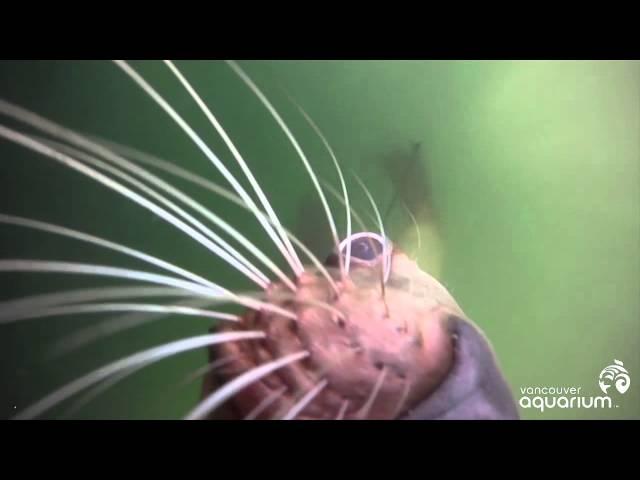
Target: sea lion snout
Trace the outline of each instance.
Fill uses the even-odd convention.
[[[265,332],[265,340],[258,342],[233,342],[212,347],[212,357],[234,357],[235,361],[218,373],[225,382],[261,364],[301,351],[309,352],[304,360],[277,371],[238,392],[230,401],[236,416],[242,418],[268,398],[275,399],[258,418],[281,418],[311,391],[316,394],[295,417],[301,419],[392,419],[410,416],[421,418],[444,415],[475,386],[481,386],[488,372],[498,388],[502,388],[497,365],[492,375],[490,348],[484,337],[464,321],[464,313],[443,285],[420,269],[416,263],[398,249],[392,249],[384,261],[366,260],[356,264],[344,277],[339,267],[328,266],[326,273],[308,267],[296,280],[297,291],[292,294],[276,284],[265,292],[268,303],[284,307],[295,314],[295,320],[270,311],[247,311],[241,323],[228,327],[232,329],[257,329]],[[327,272],[334,281],[328,282]]]
[[[383,291],[378,269],[361,267],[351,270],[349,277],[343,278],[338,269],[329,269],[338,289],[337,294],[322,274],[309,268],[298,280],[294,301],[281,299],[279,288],[268,289],[267,296],[271,303],[283,305],[295,312],[297,321],[267,312],[248,312],[242,323],[228,328],[262,329],[267,339],[257,343],[231,343],[214,347],[217,356],[234,356],[237,360],[220,373],[228,379],[260,364],[300,350],[309,351],[309,358],[277,372],[238,393],[232,401],[239,415],[243,415],[269,395],[284,388],[286,392],[264,414],[264,418],[276,417],[289,408],[308,390],[325,381],[326,386],[297,418],[322,419],[335,418],[342,405],[349,405],[343,413],[345,418],[392,419],[431,393],[443,379],[452,364],[453,347],[444,322],[447,316],[446,310],[422,296],[415,296],[412,291],[391,286]]]

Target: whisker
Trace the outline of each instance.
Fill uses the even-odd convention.
[[[346,236],[351,237],[351,219],[348,194],[342,170],[335,154],[327,139],[308,113],[303,109],[301,105],[297,102],[287,93],[290,100],[297,108],[314,131],[321,140],[332,159],[340,180],[343,196],[345,200],[346,215],[347,231]],[[343,279],[345,275],[345,263],[342,257],[342,255],[338,254],[340,269]],[[349,241],[347,245],[346,259],[348,264],[351,252],[351,245]],[[339,241],[336,233],[334,237],[336,249],[339,250]]]
[[[108,378],[99,383],[92,388],[76,402],[70,408],[62,418],[67,418],[71,416],[95,398],[126,378],[146,367],[149,363],[144,363],[114,375],[110,378]],[[175,390],[186,386],[201,377],[235,360],[235,356],[229,356],[207,364],[193,372],[177,385],[173,385]]]
[[[239,357],[236,355],[231,355],[226,357],[220,358],[212,362],[207,363],[201,367],[184,376],[181,381],[167,386],[164,391],[155,396],[150,407],[158,406],[162,403],[171,402],[170,396],[175,394],[195,381],[235,361]]]
[[[5,313],[11,311],[19,311],[27,309],[35,309],[58,304],[70,304],[100,300],[111,299],[133,298],[156,297],[191,296],[192,294],[180,289],[165,287],[138,287],[129,286],[125,287],[103,287],[88,289],[81,289],[52,293],[33,295],[20,298],[19,299],[0,302],[0,312]]]
[[[291,301],[298,304],[304,304],[314,306],[328,311],[333,314],[340,319],[347,320],[346,316],[343,312],[329,304],[320,300],[317,300],[309,298],[301,299],[293,295],[283,293],[276,295],[279,300],[286,300]]]
[[[350,403],[348,399],[345,399],[342,403],[339,411],[336,417],[336,420],[343,420],[347,409]]]
[[[421,247],[421,234],[418,222],[416,218],[404,201],[402,204],[404,208],[410,217],[415,227],[417,236],[418,246],[418,251],[420,251]]]
[[[274,391],[269,394],[252,410],[245,416],[244,420],[253,420],[255,419],[268,408],[283,395],[287,390],[287,386],[283,386],[278,389]]]
[[[290,288],[295,289],[295,287],[283,273],[258,249],[235,229],[198,203],[186,195],[146,170],[121,157],[116,155],[106,147],[92,141],[88,138],[25,109],[2,100],[0,100],[0,112],[11,117],[35,127],[52,135],[70,142],[104,158],[135,174],[175,197],[199,212],[230,235],[250,251],[286,283]],[[189,216],[193,225],[199,226],[200,230],[209,235],[210,238],[216,239],[240,261],[251,269],[252,265],[224,241],[212,235],[211,231],[194,220]],[[112,167],[107,169],[101,161],[91,157],[86,160],[95,165],[99,165],[113,173]],[[43,140],[43,143],[62,145],[50,140]],[[179,211],[175,205],[169,204],[170,208],[175,211]],[[258,274],[263,277],[263,281],[269,282],[263,274]],[[167,200],[163,198],[162,204],[168,205]],[[123,179],[123,173],[119,172],[117,176]],[[254,212],[253,208],[246,206],[247,210]],[[152,196],[158,199],[158,194],[154,192]],[[131,182],[130,177],[126,177],[127,181]],[[160,215],[163,219],[168,220],[164,216]],[[148,186],[145,191],[149,192]],[[71,147],[64,145],[67,149]],[[86,155],[83,151],[82,155]]]
[[[266,376],[279,369],[308,357],[311,354],[307,351],[301,351],[287,355],[278,359],[253,368],[225,384],[198,404],[186,417],[187,420],[195,420],[204,418],[212,411],[229,398],[248,386]]]
[[[249,251],[287,285],[291,290],[295,291],[296,287],[290,279],[260,249],[237,230],[210,210],[184,193],[145,169],[122,157],[113,155],[110,151],[108,156],[105,152],[104,157],[156,186],[195,210],[224,231]],[[241,254],[224,240],[192,217],[158,194],[148,193],[188,220],[201,231],[228,251],[233,257],[258,274],[262,276],[264,281],[270,281],[264,275]],[[44,140],[43,143],[57,144],[59,148],[69,151],[77,156],[95,164],[95,159],[82,152],[58,143]],[[131,176],[115,174],[131,182]],[[150,188],[146,187],[142,190],[149,192]],[[138,182],[132,183],[140,188]],[[243,203],[247,210],[253,211]],[[110,167],[109,171],[114,172]]]
[[[269,279],[245,257],[217,234],[161,194],[127,174],[79,150],[57,142],[43,140],[43,143],[51,145],[63,153],[67,153],[103,169],[135,186],[185,219],[213,241],[213,243],[208,242],[204,245],[232,266],[239,269],[238,263],[244,266],[242,270],[246,275],[248,270],[256,277],[260,279],[260,285],[264,288],[270,283]],[[123,159],[127,170],[137,169],[136,174],[167,192],[192,208],[220,227],[245,246],[261,255],[261,259],[266,257],[257,248],[235,229],[213,213],[178,190],[148,172]],[[295,289],[293,283],[271,263],[271,264],[284,280],[286,284]],[[267,258],[267,263],[271,262]]]
[[[324,182],[325,187],[340,201],[344,204],[346,204],[346,201],[331,185],[326,182]],[[366,231],[367,227],[360,216],[352,207],[351,210],[357,223],[359,224],[362,231]],[[384,271],[381,271],[381,287],[383,294],[383,300],[385,295]],[[347,257],[345,264],[345,268],[347,272],[349,272],[350,266],[350,257]],[[375,248],[371,240],[369,240],[370,244],[373,250]],[[389,261],[385,261],[386,266],[390,267]],[[347,244],[350,249],[350,242],[347,242]],[[373,219],[375,224],[375,218],[368,216]],[[388,309],[385,302],[385,307],[388,311]],[[385,253],[383,250],[383,254]]]
[[[0,311],[0,324],[4,324],[24,320],[54,316],[60,316],[93,313],[134,312],[160,313],[172,315],[172,314],[190,316],[194,316],[239,322],[239,316],[221,312],[176,305],[170,305],[123,303],[102,303],[100,304],[89,304],[56,306],[34,311],[21,312],[8,315],[4,312]]]
[[[143,363],[149,364],[183,352],[219,343],[252,339],[265,338],[264,332],[256,331],[248,331],[244,332],[228,332],[192,337],[161,345],[135,354],[116,361],[94,371],[71,382],[28,407],[12,419],[31,419],[44,413],[68,398],[101,380],[121,371]]]
[[[266,302],[258,301],[253,298],[245,296],[232,294],[228,298],[228,300],[245,306],[254,310],[263,310],[273,312],[296,321],[298,320],[296,314],[288,310]]]
[[[196,370],[183,379],[178,385],[178,387],[182,387],[187,385],[200,378],[236,360],[237,356],[228,356],[211,362]]]
[[[381,235],[383,239],[387,239],[384,227],[381,216],[375,201],[372,195],[360,178],[354,173],[354,176],[364,191],[367,196],[373,210],[374,210],[379,228],[380,228]]]
[[[367,400],[363,406],[357,416],[361,419],[365,419],[369,413],[377,397],[388,372],[387,367],[383,367],[380,373],[372,391]]]
[[[228,190],[207,179],[192,173],[168,162],[146,153],[139,151],[127,146],[120,145],[110,141],[100,139],[99,142],[109,146],[113,150],[119,151],[135,160],[152,166],[190,182],[210,191],[226,199],[244,209],[250,211],[270,224],[272,220],[265,216],[263,212],[254,211],[245,204],[242,199]],[[328,281],[337,294],[339,289],[321,261],[290,231],[283,227],[283,230],[288,237],[309,259],[318,270]]]
[[[317,384],[295,404],[291,408],[284,416],[282,419],[285,420],[290,420],[294,419],[299,414],[311,403],[316,396],[320,394],[323,389],[327,386],[329,380],[323,379]]]
[[[325,278],[335,293],[339,295],[339,290],[334,280],[331,276],[326,268],[304,243],[294,236],[290,235],[291,240],[301,249],[310,260],[313,264],[318,270]]]
[[[296,299],[297,304],[298,303],[311,305],[319,308],[324,309],[334,314],[338,319],[347,320],[347,318],[343,312],[329,304],[325,302],[320,301],[311,299],[304,299],[302,300]]]
[[[114,267],[81,263],[49,261],[45,260],[3,259],[0,262],[0,271],[33,272],[46,272],[86,274],[121,278],[133,280],[140,280],[145,282],[170,286],[178,288],[207,296],[218,297],[222,295],[223,289],[206,287],[195,283],[163,275],[143,271]]]
[[[321,180],[324,187],[341,203],[345,206],[347,205],[347,199],[342,195],[328,182],[324,180]],[[363,231],[369,230],[368,228],[362,218],[362,217],[352,205],[350,205],[350,212],[353,217]]]
[[[231,173],[205,143],[174,109],[138,73],[125,62],[121,60],[114,60],[114,63],[119,67],[148,95],[153,99],[155,103],[165,111],[174,121],[191,139],[214,165],[248,206],[257,211],[257,206],[248,194]],[[305,270],[299,260],[288,252],[269,224],[259,219],[258,219],[263,227],[274,243],[281,252],[298,277]]]
[[[339,240],[333,216],[323,191],[318,181],[318,179],[299,144],[287,126],[278,113],[263,93],[240,67],[238,64],[232,61],[226,62],[258,98],[266,108],[281,128],[293,146],[304,165],[318,194],[326,214],[335,244],[339,246]]]
[[[129,189],[98,172],[70,157],[48,147],[26,136],[0,125],[0,136],[4,136],[65,164],[106,185],[145,207],[184,231],[188,232],[191,237],[195,237],[204,245],[218,253],[220,248],[210,242],[200,234],[163,209],[152,203]],[[338,292],[337,286],[326,269],[322,264],[305,245],[292,235],[290,235],[291,239],[300,247],[329,282],[334,290]],[[13,106],[7,106],[5,101],[0,100],[0,111],[17,115],[13,110]],[[257,283],[265,289],[264,281],[252,278]],[[28,113],[21,112],[18,117],[24,120]],[[244,274],[249,273],[242,269]],[[262,216],[258,211],[257,216]],[[226,257],[225,253],[221,254]]]
[[[223,128],[195,90],[175,65],[169,60],[164,60],[164,62],[174,74],[203,112],[229,149],[245,175],[259,199],[268,216],[281,239],[285,244],[292,258],[302,267],[301,263],[293,247],[284,233],[283,228],[275,212],[243,158]]]
[[[11,259],[0,260],[0,271],[41,272],[85,274],[114,277],[137,280],[141,280],[146,282],[177,287],[223,301],[233,302],[255,310],[261,309],[277,313],[293,320],[297,319],[295,314],[283,308],[245,296],[236,295],[220,287],[216,290],[183,280],[142,271],[107,266],[78,263],[35,260]]]
[[[149,363],[144,363],[115,374],[111,378],[107,378],[95,385],[70,406],[68,410],[60,416],[63,419],[68,419],[101,394],[130,376],[146,367]]]
[[[75,331],[71,334],[65,336],[54,343],[48,351],[48,358],[53,359],[62,355],[68,354],[93,342],[99,339],[114,335],[125,330],[137,327],[165,317],[167,314],[146,314],[134,313],[115,316],[97,324],[93,324]],[[182,305],[196,307],[208,307],[214,304],[219,303],[208,299],[199,299],[197,300],[187,300],[178,304]]]
[[[147,254],[138,250],[95,236],[82,232],[57,225],[33,219],[3,214],[0,213],[0,223],[10,224],[39,230],[54,234],[65,236],[120,252],[132,257],[140,259],[146,262],[177,274],[189,279],[197,283],[214,288],[214,284],[202,277],[156,257]]]
[[[228,255],[226,251],[210,241],[204,236],[152,202],[119,183],[73,158],[15,131],[0,125],[0,135],[33,150],[60,162],[80,172],[122,194],[131,200],[148,209],[183,231],[240,271],[264,289],[270,281],[263,274],[257,275]],[[120,176],[127,176],[117,169],[116,174]],[[106,169],[114,169],[108,165],[102,165]],[[150,190],[143,185],[137,185],[140,188]]]
[[[386,236],[382,219],[375,201],[373,197],[362,180],[354,173],[352,173],[364,191],[368,198],[373,210],[374,210],[378,223],[383,241],[382,264],[380,281],[383,301],[385,307],[386,315],[389,316],[389,311],[388,306],[386,303],[385,278],[390,268],[390,257],[387,253],[387,245]]]
[[[405,380],[405,385],[403,391],[403,392],[397,405],[394,412],[393,417],[395,417],[399,414],[400,414],[406,400],[409,394],[411,386],[410,382],[406,381]]]

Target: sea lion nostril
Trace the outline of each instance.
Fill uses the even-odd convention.
[[[375,361],[377,362],[374,362],[374,367],[379,370],[383,370],[382,369],[384,366],[383,362],[379,361]]]

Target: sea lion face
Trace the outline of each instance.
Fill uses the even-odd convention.
[[[463,318],[463,312],[444,287],[432,277],[424,272],[406,254],[373,235],[354,235],[348,275],[342,276],[336,265],[336,251],[327,260],[328,269],[338,288],[337,295],[323,275],[310,268],[297,279],[297,292],[292,300],[283,286],[275,283],[266,293],[267,300],[296,312],[296,321],[268,312],[248,312],[240,326],[229,327],[233,329],[258,329],[265,332],[266,339],[260,342],[223,344],[211,349],[213,359],[223,357],[234,359],[217,373],[216,382],[209,382],[204,394],[212,391],[216,383],[228,381],[256,366],[301,350],[309,351],[309,358],[272,374],[237,393],[228,403],[234,419],[252,415],[256,407],[277,394],[278,398],[260,412],[257,418],[280,418],[306,393],[321,385],[321,390],[296,418],[320,419],[345,418],[394,419],[408,414],[426,398],[430,397],[445,380],[455,364],[455,337],[450,330],[450,318]],[[347,245],[343,241],[340,251]]]

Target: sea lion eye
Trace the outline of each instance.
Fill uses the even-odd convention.
[[[366,238],[362,237],[351,241],[351,254],[353,257],[361,260],[370,261],[376,260],[377,257],[382,254],[383,246],[378,241],[371,238]]]
[[[384,273],[384,281],[386,282],[389,276],[391,267],[391,261],[392,245],[387,239],[378,234],[369,232],[361,232],[352,235],[342,241],[339,247],[340,253],[345,260],[345,265],[348,273],[351,264],[355,264],[373,267],[383,261]],[[348,250],[350,250],[348,258],[347,256]]]

